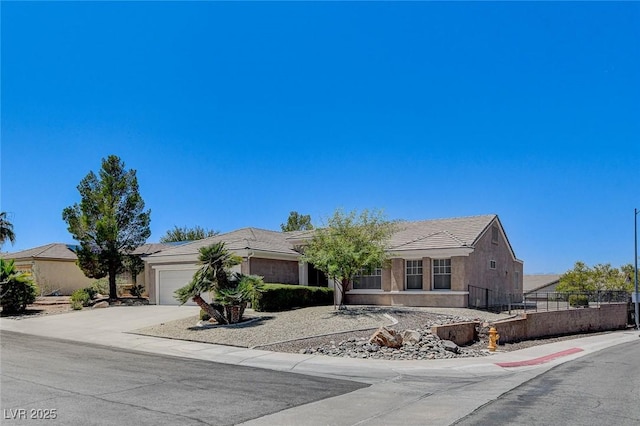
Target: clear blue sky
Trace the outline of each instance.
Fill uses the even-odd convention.
[[[564,272],[577,260],[618,265],[633,263],[634,207],[640,207],[640,3],[634,2],[489,2],[316,2],[156,2],[1,2],[1,210],[8,212],[18,239],[14,247],[7,242],[2,250],[15,251],[53,242],[74,243],[61,217],[62,208],[80,201],[76,186],[90,170],[98,171],[102,157],[115,153],[137,172],[141,193],[152,214],[152,242],[175,225],[202,226],[224,232],[248,226],[277,230],[291,210],[310,215],[317,226],[336,209],[384,209],[389,219],[416,220],[498,213],[518,257],[524,261],[525,273]]]

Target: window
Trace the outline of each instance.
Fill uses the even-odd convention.
[[[520,274],[519,271],[516,271],[514,275],[514,289],[518,290],[520,286],[519,279]]]
[[[451,259],[433,259],[433,289],[451,289]]]
[[[498,244],[499,236],[499,232],[498,227],[494,225],[492,228],[492,240],[491,238],[492,243],[497,244]]]
[[[422,283],[423,269],[422,260],[406,260],[406,289],[422,289]]]
[[[490,260],[489,265],[490,269],[496,269],[496,261],[494,260]]]
[[[353,288],[354,290],[361,289],[381,289],[382,285],[382,268],[375,268],[369,272],[364,270],[354,279]]]

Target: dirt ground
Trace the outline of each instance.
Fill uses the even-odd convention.
[[[41,297],[37,298],[35,303],[28,306],[24,314],[17,316],[9,317],[12,318],[25,318],[37,316],[61,314],[73,311],[70,305],[70,296],[48,296],[46,297]]]

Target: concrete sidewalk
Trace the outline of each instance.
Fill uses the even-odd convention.
[[[151,306],[115,307],[19,320],[0,318],[0,329],[8,331],[102,345],[115,348],[196,359],[363,382],[373,385],[349,394],[290,409],[248,422],[249,425],[294,424],[305,424],[366,425],[421,424],[448,425],[511,389],[560,363],[618,344],[640,340],[636,330],[614,332],[537,346],[514,352],[497,352],[487,357],[414,361],[365,360],[311,355],[292,354],[151,337],[127,333],[129,331],[198,314],[200,308],[188,306]]]

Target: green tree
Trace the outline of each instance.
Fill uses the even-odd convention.
[[[176,226],[172,229],[167,231],[164,236],[160,238],[160,242],[164,243],[174,242],[191,241],[199,240],[216,235],[220,232],[209,229],[207,229],[197,226],[190,228],[186,226],[180,227]]]
[[[608,290],[615,291],[631,291],[634,276],[633,267],[630,265],[624,265],[620,268],[611,267],[611,264],[597,264],[591,267],[578,260],[574,265],[573,269],[566,272],[560,276],[558,285],[556,291],[564,293],[569,293],[573,292],[578,293]]]
[[[24,312],[27,306],[36,300],[37,292],[37,288],[30,277],[26,274],[17,272],[13,260],[0,259],[0,303],[4,315],[11,314],[18,314]]]
[[[176,298],[182,305],[191,299],[220,324],[228,324],[223,305],[215,302],[211,304],[207,303],[201,296],[202,293],[208,293],[235,288],[237,286],[231,281],[232,274],[230,270],[232,267],[241,263],[242,259],[228,251],[222,241],[208,246],[200,248],[199,260],[200,268],[194,275],[190,283],[175,291]]]
[[[286,224],[281,224],[281,230],[284,232],[292,231],[309,230],[313,229],[313,225],[311,223],[311,215],[301,215],[296,211],[291,211]]]
[[[109,294],[111,299],[117,299],[116,275],[123,270],[123,258],[144,243],[150,235],[150,210],[144,211],[145,204],[140,194],[135,170],[126,170],[124,162],[117,156],[111,155],[104,159],[98,177],[91,170],[77,187],[81,197],[80,203],[63,209],[62,217],[68,226],[68,230],[81,245],[76,252],[79,266],[89,278],[99,278],[108,276],[109,284]]]
[[[6,212],[0,212],[0,248],[7,240],[14,244],[15,240],[15,235],[13,229],[13,224],[8,220]]]
[[[569,293],[570,292],[588,292],[597,290],[593,277],[593,270],[582,261],[577,261],[574,265],[573,269],[566,272],[560,276],[559,283],[556,287],[556,291]]]
[[[309,243],[303,247],[303,260],[313,265],[317,269],[323,272],[331,279],[338,283],[341,296],[339,306],[343,306],[346,292],[356,276],[360,275],[362,271],[372,270],[373,268],[386,266],[389,260],[389,256],[386,250],[387,243],[396,228],[396,223],[388,221],[380,211],[371,212],[364,210],[359,214],[355,211],[346,214],[341,210],[337,210],[327,222],[325,227],[317,229]]]

